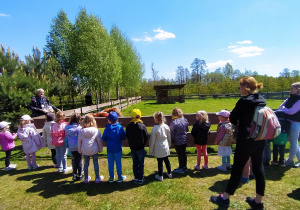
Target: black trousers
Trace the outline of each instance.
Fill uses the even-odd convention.
[[[278,161],[278,151],[279,153],[279,162],[282,163],[284,162],[284,155],[285,145],[278,145],[273,143],[273,161],[276,162]]]
[[[10,161],[12,149],[5,151],[6,155],[5,160],[5,166],[8,167],[10,165]]]
[[[56,155],[56,150],[55,149],[51,149],[51,154],[53,163],[56,164],[57,164]]]
[[[71,151],[73,158],[73,162],[74,162],[72,166],[73,166],[73,174],[76,174],[81,175],[82,167],[82,154],[81,154],[77,151]]]
[[[256,193],[264,197],[265,185],[265,179],[263,163],[263,153],[266,142],[263,140],[259,141],[255,141],[252,139],[242,139],[244,140],[237,141],[232,170],[230,179],[227,186],[226,191],[228,194],[233,195],[239,184],[242,173],[245,165],[249,158],[251,156],[253,174],[255,175],[256,179]]]
[[[168,174],[172,173],[171,172],[171,166],[170,162],[168,158],[168,155],[167,157],[161,158],[157,158],[158,166],[158,168],[159,176],[163,176],[163,163],[164,161],[167,169]]]
[[[178,155],[179,167],[180,168],[182,169],[187,167],[187,161],[186,148],[186,144],[182,144],[184,145],[175,145],[175,149]]]

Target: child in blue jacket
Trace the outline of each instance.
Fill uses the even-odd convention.
[[[118,118],[118,116],[116,112],[110,112],[110,113],[107,118],[108,120],[108,124],[107,124],[102,137],[102,140],[106,142],[107,148],[108,167],[110,179],[109,180],[110,183],[114,182],[114,162],[116,162],[116,165],[118,178],[117,182],[119,183],[123,182],[126,178],[127,177],[122,175],[122,166],[121,162],[122,154],[122,145],[121,141],[126,139],[126,135],[125,131],[121,125],[121,124],[117,122]]]

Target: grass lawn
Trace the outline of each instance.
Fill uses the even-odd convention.
[[[99,157],[100,175],[104,175],[104,182],[98,184],[94,183],[95,178],[92,161],[90,162],[89,173],[93,179],[87,184],[72,181],[72,174],[58,174],[52,166],[49,149],[43,148],[37,152],[37,163],[41,166],[35,170],[28,171],[20,140],[16,140],[16,147],[12,153],[11,163],[17,164],[17,170],[5,172],[4,167],[5,152],[0,151],[0,181],[1,185],[0,196],[0,210],[7,209],[101,209],[217,209],[217,206],[209,201],[210,196],[224,191],[231,172],[220,172],[216,168],[221,162],[221,157],[216,155],[217,146],[208,146],[210,169],[197,171],[193,169],[196,162],[196,149],[192,147],[188,148],[188,165],[189,171],[184,175],[173,174],[174,179],[165,178],[163,182],[156,181],[154,177],[157,172],[157,160],[148,154],[145,160],[145,174],[146,182],[142,185],[137,185],[133,183],[132,161],[129,148],[123,148],[123,156],[122,160],[123,174],[127,176],[127,180],[122,183],[108,183],[108,175],[106,149]],[[266,179],[266,189],[264,201],[266,209],[300,209],[300,168],[270,166],[265,169]],[[130,116],[129,111],[136,107],[141,109],[143,116],[150,115],[159,110],[169,114],[176,105],[182,108],[184,113],[194,113],[198,110],[205,110],[209,112],[216,112],[224,108],[231,110],[238,99],[220,100],[207,99],[205,100],[189,100],[184,104],[157,105],[150,101],[142,102],[122,111],[126,116]],[[255,196],[255,180],[251,180],[249,184],[240,184],[234,196],[231,197],[231,204],[229,209],[250,209],[245,200],[246,196]],[[170,158],[172,169],[178,167],[178,162],[175,150],[171,148],[171,154]],[[270,108],[277,108],[283,101],[268,101]],[[289,151],[289,144],[286,146],[286,158]],[[68,156],[68,165],[71,166],[71,160]]]
[[[0,209],[59,209],[64,208],[75,209],[159,209],[215,209],[217,206],[208,201],[211,195],[216,195],[224,190],[230,176],[230,171],[226,172],[220,172],[216,168],[221,162],[221,158],[216,155],[216,146],[211,146],[209,157],[209,165],[210,169],[198,171],[193,170],[196,160],[195,147],[188,148],[188,168],[190,169],[186,174],[182,175],[173,174],[174,178],[172,179],[165,178],[163,182],[156,181],[154,177],[157,172],[157,160],[151,156],[147,156],[145,160],[145,174],[146,182],[142,185],[137,185],[133,183],[132,162],[129,148],[123,148],[123,156],[122,160],[123,174],[127,176],[127,180],[123,183],[108,183],[108,175],[106,151],[99,156],[100,174],[104,175],[104,182],[97,184],[93,183],[95,178],[93,169],[92,160],[90,163],[89,172],[92,178],[91,182],[87,184],[80,182],[72,182],[72,173],[64,174],[58,174],[52,166],[52,162],[50,158],[50,150],[43,148],[37,152],[37,161],[40,166],[37,170],[28,171],[19,140],[16,141],[17,146],[13,152],[11,162],[17,164],[17,170],[4,172],[4,160],[5,154],[2,150],[0,153],[0,181],[1,185],[0,202]],[[266,168],[266,195],[264,199],[266,209],[300,209],[300,169],[296,168],[271,166]],[[231,197],[231,204],[230,209],[245,209],[249,208],[248,204],[244,201],[246,197],[255,195],[255,181],[251,180],[249,184],[241,184],[237,190],[234,196]],[[178,167],[178,161],[174,149],[172,149],[170,158],[172,169]],[[68,156],[68,166],[72,163]]]

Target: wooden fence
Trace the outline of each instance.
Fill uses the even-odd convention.
[[[42,116],[34,118],[34,122],[35,126],[39,129],[42,129],[46,119],[44,116]],[[143,115],[142,120],[146,127],[153,127],[155,123],[154,124],[153,116],[144,116]],[[105,127],[107,123],[107,119],[103,117],[95,117],[98,127],[99,128],[105,128]],[[195,122],[195,118],[196,114],[184,114],[184,116],[188,121],[190,126],[192,126]],[[131,117],[120,117],[118,120],[124,128],[131,121]],[[217,116],[216,113],[208,113],[211,124],[218,124],[219,121]],[[208,145],[213,145],[213,143],[216,138],[216,131],[210,131],[209,137],[208,140]],[[194,141],[192,136],[190,132],[188,132],[188,142],[187,146],[189,147],[194,146]],[[172,115],[167,115],[166,119],[168,126],[172,119]],[[124,147],[128,146],[128,142],[126,140],[123,144]],[[67,116],[66,121],[70,120]],[[150,132],[148,135],[148,140],[150,136]]]

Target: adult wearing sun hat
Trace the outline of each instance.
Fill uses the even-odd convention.
[[[289,158],[285,161],[285,165],[293,166],[296,167],[300,167],[300,150],[298,141],[299,137],[300,127],[300,82],[296,82],[291,85],[290,92],[290,97],[283,102],[279,107],[279,109],[283,111],[286,115],[286,119],[290,121],[290,129],[288,133],[288,140],[290,143],[290,151]],[[293,160],[295,156],[296,156],[298,160],[295,165]]]
[[[131,113],[132,119],[128,125],[126,127],[126,136],[128,140],[131,151],[131,155],[133,162],[134,183],[139,184],[143,184],[144,180],[144,161],[145,155],[146,153],[144,148],[147,142],[148,136],[147,130],[146,127],[141,119],[141,111],[138,109],[133,109]]]

